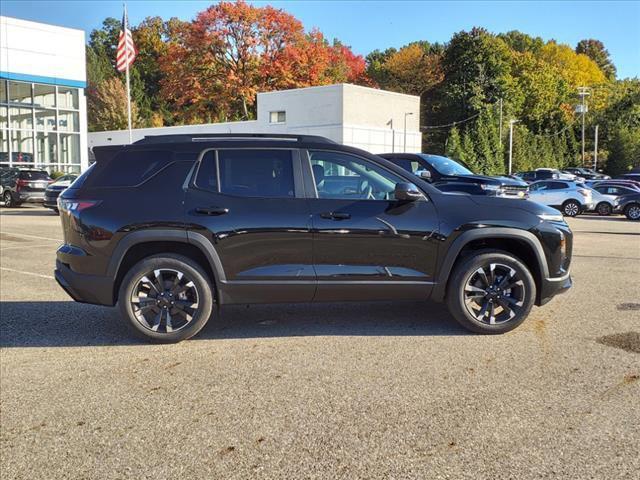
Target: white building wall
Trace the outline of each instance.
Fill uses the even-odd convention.
[[[419,97],[345,84],[331,85],[262,93],[257,94],[257,119],[253,121],[142,129],[133,130],[133,141],[152,135],[185,133],[189,134],[206,133],[279,133],[319,135],[343,144],[360,148],[375,153],[379,153],[404,150],[404,113],[412,113],[407,118],[406,152],[419,152],[421,148],[421,135],[419,129]],[[128,132],[123,131],[89,133],[89,146],[128,144]],[[279,111],[286,111],[286,120],[281,123],[271,123],[270,113]]]

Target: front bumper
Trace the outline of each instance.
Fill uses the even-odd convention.
[[[570,273],[567,273],[561,277],[553,278],[547,278],[543,279],[540,286],[540,290],[538,298],[539,300],[535,303],[540,306],[549,302],[554,296],[564,293],[572,287],[573,283]]]
[[[86,303],[110,306],[114,306],[114,298],[113,291],[114,281],[110,277],[82,274],[73,271],[68,265],[58,260],[56,261],[55,278],[57,282],[73,300],[82,303]]]

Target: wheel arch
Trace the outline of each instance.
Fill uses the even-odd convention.
[[[220,258],[210,242],[203,235],[197,234],[193,235],[185,230],[154,230],[152,231],[139,231],[128,234],[117,245],[111,257],[107,273],[114,281],[112,293],[114,304],[118,301],[118,294],[122,280],[130,268],[138,262],[145,258],[162,253],[170,253],[182,255],[198,263],[205,271],[213,283],[212,287],[214,291],[216,300],[221,297],[218,290],[225,279]]]
[[[447,251],[439,270],[438,279],[432,294],[432,298],[437,301],[443,301],[446,295],[451,273],[459,261],[475,251],[489,249],[505,251],[512,254],[521,260],[530,270],[536,285],[536,304],[540,303],[540,296],[543,282],[549,275],[546,257],[540,241],[530,232],[513,228],[484,228],[465,232],[455,239]]]

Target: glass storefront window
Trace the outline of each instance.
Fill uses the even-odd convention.
[[[75,112],[59,111],[58,118],[58,126],[60,131],[79,132],[79,113]]]
[[[56,114],[55,110],[35,110],[36,130],[41,130],[52,131],[56,130]]]
[[[64,108],[75,109],[75,110],[79,109],[78,93],[78,89],[72,88],[62,87],[58,87],[58,108]]]
[[[38,132],[36,135],[36,142],[38,157],[38,161],[42,163],[57,163],[57,135],[54,133],[42,133]]]
[[[12,158],[13,162],[26,163],[34,163],[33,135],[31,131],[27,131],[13,130],[11,133],[11,138]]]
[[[11,107],[9,110],[11,123],[10,124],[11,129],[33,129],[33,120],[32,116],[33,110],[28,108]]]
[[[7,107],[3,106],[0,106],[0,128],[7,128],[8,126],[7,111]]]
[[[80,153],[80,138],[79,134],[60,134],[60,163],[79,163]]]
[[[0,130],[0,163],[4,163],[8,161],[8,151],[9,153],[8,144],[8,130]]]
[[[55,107],[55,86],[49,85],[34,84],[34,102],[35,106],[44,107]]]
[[[0,80],[0,103],[7,103],[7,92],[6,90],[7,86],[7,82],[4,80]]]
[[[32,104],[32,99],[31,84],[29,83],[16,82],[8,81],[9,95],[9,103],[13,103]]]

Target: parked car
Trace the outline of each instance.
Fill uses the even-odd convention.
[[[51,183],[45,191],[44,207],[51,209],[58,214],[57,199],[59,194],[71,184],[78,176],[74,174],[68,174],[60,177]]]
[[[602,173],[596,172],[595,170],[582,167],[568,167],[563,170],[567,172],[583,178],[586,180],[603,180],[610,179],[611,177]]]
[[[44,203],[44,193],[51,180],[51,179],[46,171],[37,169],[28,169],[13,167],[0,167],[0,194],[5,207],[18,207],[23,203],[27,202],[40,203]]]
[[[616,177],[615,176],[616,179],[631,180],[638,182],[640,182],[640,173],[626,173],[628,174],[623,174]]]
[[[591,180],[584,183],[591,188],[598,186],[618,186],[628,188],[635,190],[640,191],[640,182],[636,182],[631,180]]]
[[[290,302],[413,299],[446,301],[453,316],[465,327],[478,333],[504,333],[523,323],[533,305],[542,305],[571,286],[572,232],[557,211],[540,204],[496,197],[446,194],[402,168],[378,156],[319,137],[284,135],[179,135],[150,137],[123,147],[95,147],[96,162],[58,197],[64,242],[57,252],[55,277],[63,289],[77,301],[105,305],[118,304],[123,319],[136,333],[156,342],[176,342],[195,335],[219,308],[231,304]]]
[[[517,172],[516,176],[520,177],[524,181],[530,184],[537,181],[559,179],[560,177],[559,173],[554,172],[549,170],[540,170],[536,171]]]
[[[632,186],[616,184],[597,184],[592,188],[597,192],[608,197],[612,200],[622,195],[624,195],[636,193],[640,193],[640,191],[633,187]]]
[[[595,189],[585,186],[585,188],[588,188],[591,192],[593,209],[587,211],[593,211],[597,213],[602,216],[607,216],[613,214],[613,206],[614,202],[617,197],[614,195],[606,195]]]
[[[409,153],[386,153],[381,156],[424,180],[429,181],[435,186],[443,191],[464,191],[464,193],[513,198],[523,198],[527,196],[528,187],[526,183],[520,180],[500,176],[496,177],[475,174],[466,167],[452,159],[437,155]],[[462,184],[470,184],[468,188],[462,188]],[[454,183],[453,187],[447,185]]]
[[[640,193],[632,193],[623,195],[617,198],[614,203],[614,211],[617,213],[623,213],[629,220],[638,221],[640,220]]]
[[[555,178],[562,180],[567,180],[582,183],[586,180],[584,178],[579,176],[572,173],[563,172],[557,169],[545,168],[538,168],[535,172],[550,172],[556,175]]]
[[[595,209],[595,205],[593,201],[591,190],[583,185],[568,181],[553,180],[551,181],[542,181],[536,182],[530,185],[529,199],[553,207],[561,211],[565,216],[574,217],[586,210],[587,211]]]

